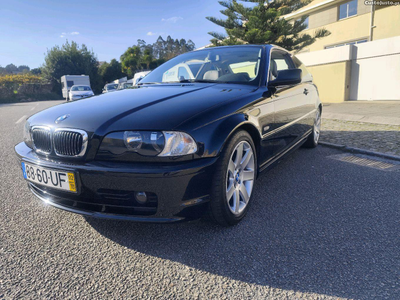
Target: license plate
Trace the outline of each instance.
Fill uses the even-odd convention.
[[[75,175],[71,172],[66,172],[64,171],[45,168],[32,164],[22,162],[22,169],[24,178],[29,181],[48,187],[61,190],[77,193],[76,186]]]

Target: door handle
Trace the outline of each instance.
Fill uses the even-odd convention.
[[[303,92],[306,96],[308,93],[309,93],[307,89],[305,88]]]

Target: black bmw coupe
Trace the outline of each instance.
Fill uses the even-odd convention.
[[[207,211],[214,220],[223,225],[235,225],[246,215],[251,202],[256,177],[284,155],[302,145],[312,148],[317,145],[320,133],[322,106],[311,75],[297,58],[283,49],[272,45],[244,45],[238,46],[208,48],[183,54],[163,64],[141,80],[137,88],[110,93],[52,107],[30,117],[25,124],[24,139],[15,149],[30,190],[40,199],[56,207],[72,212],[94,217],[153,222],[170,222],[197,218]]]

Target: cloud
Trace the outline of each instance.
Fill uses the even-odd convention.
[[[60,37],[63,38],[70,35],[72,36],[75,35],[79,35],[80,33],[76,31],[74,32],[67,33],[65,32],[61,33]]]
[[[176,23],[180,20],[184,20],[183,19],[182,17],[173,17],[165,19],[164,18],[160,21],[172,23]]]
[[[149,36],[152,36],[157,34],[155,33],[150,31],[146,34]]]

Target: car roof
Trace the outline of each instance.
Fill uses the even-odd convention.
[[[193,51],[201,51],[213,49],[223,49],[232,48],[249,47],[262,47],[268,49],[272,48],[277,46],[270,44],[243,44],[241,45],[233,45],[223,46],[209,47],[201,49],[195,50]]]

